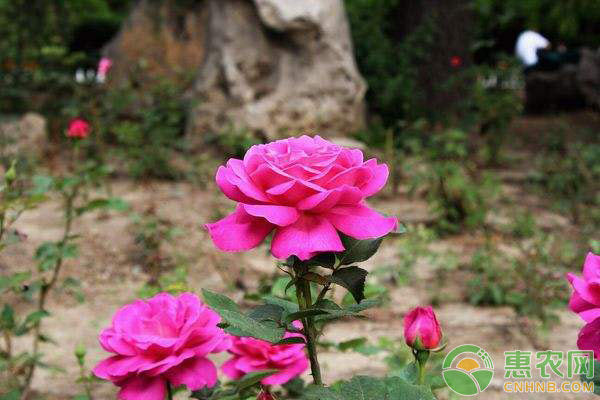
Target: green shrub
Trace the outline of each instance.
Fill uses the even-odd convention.
[[[427,61],[427,49],[432,40],[433,26],[425,22],[403,39],[399,40],[394,16],[400,8],[402,2],[398,0],[346,0],[345,3],[349,19],[356,57],[359,69],[367,81],[368,89],[366,96],[371,112],[381,118],[382,122],[385,126],[392,126],[400,119],[415,119],[422,100],[419,93],[418,80],[418,65]]]
[[[426,198],[432,211],[436,217],[436,225],[443,232],[454,233],[463,228],[474,229],[483,226],[490,204],[496,192],[497,185],[494,176],[490,173],[481,173],[473,162],[468,158],[470,151],[467,145],[467,136],[462,130],[450,129],[433,136],[429,145],[424,151],[424,159],[425,163],[422,169],[413,176],[411,192],[424,189]]]
[[[129,87],[117,89],[108,93],[104,102],[102,116],[99,122],[99,129],[106,129],[106,139],[114,144],[119,155],[125,162],[131,175],[136,178],[162,178],[171,179],[179,176],[171,161],[176,150],[183,150],[183,142],[182,138],[185,124],[186,104],[182,98],[178,87],[168,82],[162,82],[148,90],[136,91]]]
[[[564,137],[564,142],[560,144],[554,144],[544,153],[539,157],[539,168],[536,178],[537,183],[545,193],[550,194],[557,208],[570,214],[574,224],[597,224],[600,220],[600,188],[598,182],[600,182],[600,166],[597,162],[600,158],[600,143],[569,142]]]
[[[472,276],[467,285],[467,295],[470,302],[476,305],[511,306],[519,316],[528,317],[540,322],[543,328],[547,328],[559,321],[555,310],[565,306],[569,294],[568,285],[563,275],[577,264],[577,255],[582,253],[570,241],[536,230],[535,236],[526,241],[514,241],[509,248],[501,249],[489,241],[475,252],[469,265]]]

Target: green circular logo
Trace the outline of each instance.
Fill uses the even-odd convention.
[[[457,394],[468,396],[476,395],[484,391],[490,384],[494,373],[492,360],[488,353],[483,349],[477,346],[469,344],[465,344],[452,349],[445,358],[442,366],[443,370],[442,375],[448,387]]]

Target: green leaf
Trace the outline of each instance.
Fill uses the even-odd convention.
[[[239,312],[239,308],[235,302],[227,297],[223,295],[210,291],[204,288],[202,291],[205,302],[211,308],[215,309],[215,311],[220,310],[228,310],[234,312]]]
[[[283,337],[285,330],[273,323],[262,323],[242,313],[234,302],[230,299],[223,295],[219,294],[203,289],[203,294],[206,304],[219,314],[230,326],[226,329],[229,333],[240,336],[248,336],[274,343],[279,342]]]
[[[424,386],[419,386],[411,384],[398,377],[378,378],[363,376],[355,376],[349,381],[344,381],[339,383],[333,388],[309,386],[304,394],[306,399],[323,400],[428,400],[434,400],[433,395],[428,387]]]
[[[269,321],[280,322],[282,318],[282,315],[285,311],[283,307],[277,305],[271,304],[267,304],[256,307],[248,314],[249,317],[254,319],[258,321]]]
[[[51,189],[54,184],[53,178],[49,176],[44,176],[38,175],[34,176],[32,180],[33,186],[32,195],[42,195],[46,193]]]
[[[41,319],[50,315],[47,311],[42,310],[38,310],[29,314],[21,324],[17,328],[15,331],[15,335],[20,336],[26,333],[41,320]]]
[[[368,309],[378,307],[382,304],[380,300],[375,298],[376,299],[367,299],[363,300],[358,304],[354,304],[347,307],[346,306],[346,310],[347,310],[354,313],[358,313]]]
[[[129,209],[129,204],[123,200],[119,198],[105,198],[101,199],[95,199],[89,202],[85,205],[76,209],[76,215],[81,215],[85,213],[99,209],[109,209],[117,211],[125,211]]]
[[[389,377],[384,379],[387,390],[387,397],[384,399],[394,400],[392,399],[415,400],[435,400],[435,398],[429,387],[422,385],[414,385],[398,377]]]
[[[1,313],[0,314],[0,330],[10,331],[14,328],[16,324],[14,314],[14,310],[9,304],[5,304]]]
[[[368,273],[367,271],[356,266],[350,266],[352,267],[340,268],[334,271],[332,275],[326,278],[331,282],[340,285],[350,292],[357,303],[360,303],[364,298],[365,280]]]
[[[580,377],[581,381],[586,382],[594,382],[594,394],[599,395],[600,395],[600,374],[597,373],[597,371],[600,371],[600,362],[596,360],[593,360],[594,364],[593,369],[594,373],[594,377],[590,379],[588,378],[584,375],[580,375]]]
[[[1,293],[7,290],[20,288],[21,284],[31,278],[31,272],[20,272],[5,276],[0,277],[0,293]]]
[[[372,257],[377,251],[383,240],[383,237],[375,239],[359,240],[340,233],[340,237],[345,249],[343,252],[329,252],[321,253],[306,261],[301,261],[295,255],[286,260],[286,264],[291,266],[295,265],[316,266],[332,269],[336,268],[341,265],[348,265],[365,261]]]
[[[340,393],[331,388],[321,386],[309,385],[306,389],[304,395],[304,399],[315,400],[346,400]]]
[[[367,343],[367,339],[364,337],[359,337],[361,338],[352,339],[347,341],[341,342],[337,346],[340,351],[346,351],[350,349],[354,350],[358,348],[362,347]]]
[[[285,316],[283,323],[286,325],[296,320],[299,320],[307,317],[311,317],[319,315],[328,314],[327,310],[316,308],[308,309],[292,313]]]
[[[236,386],[239,391],[252,386],[258,383],[263,379],[276,373],[280,371],[274,369],[270,369],[268,370],[251,372],[245,375],[236,382]]]
[[[299,307],[296,303],[276,297],[267,295],[263,297],[263,299],[266,303],[281,306],[288,313],[293,313],[298,311]]]
[[[285,338],[274,344],[278,345],[295,344],[304,344],[307,342],[301,337],[287,337],[289,338]]]
[[[343,245],[346,250],[339,255],[340,259],[340,265],[347,265],[365,261],[372,257],[378,250],[383,240],[383,237],[375,239],[361,240],[355,239],[345,235],[340,235]]]
[[[21,393],[18,389],[14,389],[4,394],[0,395],[0,400],[20,400],[21,398]]]

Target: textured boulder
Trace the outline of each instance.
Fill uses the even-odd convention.
[[[571,64],[567,64],[555,71],[532,71],[525,76],[525,108],[526,112],[535,113],[554,112],[558,111],[580,109],[584,104],[584,100],[579,88],[577,81],[578,70],[577,66]]]
[[[581,50],[581,56],[578,68],[577,81],[580,91],[583,95],[587,104],[596,108],[600,108],[600,48],[593,50],[585,48]]]
[[[12,120],[0,123],[0,156],[9,158],[10,159],[26,155],[37,159],[41,158],[47,147],[47,123],[44,117],[36,113],[30,112],[17,119]]]
[[[271,138],[304,132],[316,132],[331,136],[348,133],[364,127],[364,97],[366,86],[356,67],[348,25],[342,0],[206,0],[184,9],[167,1],[161,3],[141,0],[116,39],[107,47],[107,54],[115,61],[112,79],[118,81],[128,74],[140,82],[159,76],[175,78],[183,71],[191,75],[193,83],[185,94],[194,101],[188,124],[190,139],[201,141],[204,133],[217,133],[227,130],[248,130],[260,136]]]

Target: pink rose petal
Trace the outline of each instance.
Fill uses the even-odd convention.
[[[271,250],[275,257],[281,259],[285,259],[292,255],[296,255],[302,260],[307,260],[319,252],[334,251],[342,251],[344,248],[338,234],[332,224],[326,219],[318,215],[302,214],[294,224],[284,227],[278,229],[273,238]]]
[[[205,225],[212,239],[218,248],[223,251],[238,251],[251,249],[259,245],[269,233],[273,230],[274,226],[263,218],[259,218],[252,216],[245,211],[242,205],[239,204],[235,212],[221,220],[214,223]]]

